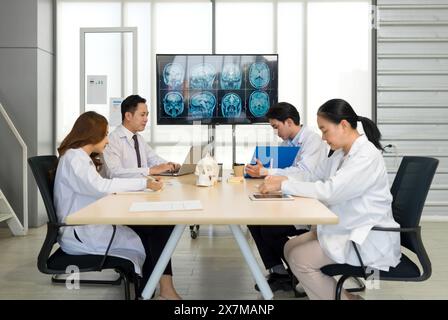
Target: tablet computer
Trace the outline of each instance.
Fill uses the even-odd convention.
[[[280,193],[274,194],[266,194],[254,193],[256,194],[249,195],[249,198],[254,201],[264,201],[281,200],[279,201],[288,200],[294,200],[294,199],[291,195],[281,194]]]

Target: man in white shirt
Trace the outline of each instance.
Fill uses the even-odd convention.
[[[283,139],[282,145],[289,146],[301,146],[292,166],[284,169],[266,169],[257,158],[257,165],[246,165],[246,173],[253,177],[263,177],[269,175],[278,175],[287,176],[291,178],[297,177],[302,175],[307,176],[312,173],[322,157],[326,157],[327,147],[318,134],[305,126],[300,124],[300,116],[296,108],[290,104],[285,102],[281,102],[271,107],[266,115],[272,127],[276,130],[279,137]],[[290,237],[303,233],[307,231],[303,226],[298,227],[292,226],[248,226],[256,244],[263,262],[269,274],[267,279],[272,291],[283,290],[293,290],[291,278],[284,266],[285,258],[283,255],[283,247]],[[257,286],[254,287],[258,290]]]
[[[277,135],[283,140],[281,146],[299,146],[300,148],[292,166],[284,169],[273,168],[271,169],[265,168],[257,158],[257,165],[246,165],[246,173],[253,177],[264,177],[268,175],[277,175],[294,177],[300,175],[307,175],[313,171],[318,162],[321,157],[325,157],[327,152],[327,148],[326,144],[317,133],[305,126],[300,124],[300,116],[296,108],[290,104],[285,102],[281,102],[271,108],[266,115],[272,128],[277,131]]]
[[[144,130],[148,120],[148,109],[145,99],[137,95],[130,95],[121,103],[122,124],[113,131],[109,136],[109,144],[105,149],[103,155],[106,174],[111,178],[132,178],[159,174],[163,172],[179,170],[180,165],[175,163],[169,162],[158,156],[148,145],[139,133]],[[154,257],[159,258],[173,230],[173,226],[161,226],[130,226],[140,237],[147,252],[152,252]],[[172,277],[172,269],[170,260],[161,278],[160,283],[161,287],[165,288],[165,298],[170,299],[180,299],[174,287]],[[155,266],[156,260],[146,258],[142,272],[147,276],[143,278],[143,285],[147,282]]]
[[[148,109],[145,99],[137,95],[131,95],[124,100],[121,105],[122,120],[122,124],[115,129],[109,136],[109,143],[105,150],[103,155],[106,168],[106,174],[111,178],[117,177],[124,178],[132,178],[150,175],[155,175],[169,171],[175,171],[179,169],[180,165],[172,162],[168,162],[159,156],[152,150],[139,133],[144,130],[148,121]]]

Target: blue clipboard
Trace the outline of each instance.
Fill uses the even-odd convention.
[[[299,150],[300,150],[300,146],[257,146],[252,157],[250,164],[256,164],[255,159],[259,159],[265,168],[270,168],[272,162],[272,168],[279,168],[283,169],[292,166]],[[252,178],[246,174],[245,177],[248,178]]]

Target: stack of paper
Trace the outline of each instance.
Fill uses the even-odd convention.
[[[189,200],[185,201],[165,201],[143,202],[134,202],[129,209],[130,212],[163,211],[173,211],[196,210],[202,210],[202,203],[198,200]]]
[[[231,176],[233,177],[229,177],[227,181],[229,182],[227,183],[242,183],[244,181],[244,177],[240,176],[240,177]]]

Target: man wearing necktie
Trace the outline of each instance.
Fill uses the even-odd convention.
[[[132,138],[134,141],[134,147],[136,152],[138,168],[141,168],[141,159],[139,146],[138,142],[138,138],[136,134],[135,133],[132,137]]]
[[[148,121],[148,108],[145,99],[137,95],[132,95],[123,100],[121,106],[122,120],[122,124],[115,129],[109,136],[109,143],[104,152],[104,158],[106,166],[107,175],[111,178],[118,177],[123,178],[142,177],[140,176],[156,175],[164,172],[175,171],[181,168],[179,164],[167,161],[156,154],[139,133],[145,130],[146,125]]]
[[[137,95],[132,95],[123,100],[121,106],[122,124],[115,129],[109,136],[109,143],[103,154],[105,164],[106,174],[111,178],[117,177],[124,178],[128,178],[155,175],[165,172],[178,170],[180,166],[179,164],[167,161],[156,154],[149,146],[139,132],[144,131],[148,120],[148,108],[145,99]],[[151,251],[151,255],[147,257],[143,266],[143,286],[147,281],[166,244],[173,229],[173,226],[130,226],[140,237],[147,253]],[[160,280],[160,294],[162,298],[169,299],[180,299],[174,287],[172,279],[171,260],[167,266]]]

